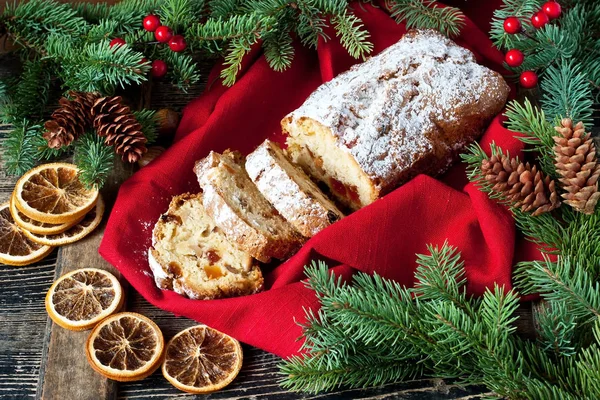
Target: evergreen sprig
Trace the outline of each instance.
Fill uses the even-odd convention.
[[[89,187],[102,187],[113,168],[114,158],[114,152],[112,148],[104,144],[104,138],[100,137],[95,132],[91,132],[84,135],[76,142],[74,154],[74,161],[78,166],[80,170],[79,178],[83,184]]]
[[[415,288],[407,288],[379,276],[356,273],[352,285],[331,274],[324,263],[314,264],[306,268],[308,287],[315,291],[321,307],[318,312],[307,310],[307,319],[303,326],[303,355],[291,357],[280,366],[283,388],[313,393],[345,387],[361,387],[378,385],[425,376],[433,376],[458,379],[461,384],[484,384],[498,396],[513,399],[593,399],[597,392],[594,372],[581,373],[582,365],[596,366],[600,325],[598,317],[589,318],[596,336],[575,350],[572,344],[574,335],[572,322],[579,314],[568,315],[564,308],[549,311],[545,319],[540,319],[542,337],[549,328],[564,333],[546,336],[559,340],[554,346],[536,346],[515,334],[518,303],[516,294],[497,286],[487,291],[480,300],[466,295],[463,265],[457,250],[445,243],[441,248],[429,246],[427,255],[419,255]],[[590,292],[589,297],[600,296]]]
[[[447,6],[443,7],[432,0],[394,0],[387,2],[394,17],[399,21],[405,21],[408,28],[436,29],[448,36],[457,36],[464,25],[465,21],[464,14],[457,8]]]
[[[527,97],[522,103],[514,100],[507,105],[505,115],[507,117],[506,126],[516,133],[516,138],[529,146],[524,149],[527,151],[534,152],[540,167],[544,173],[554,178],[557,174],[554,165],[554,153],[553,149],[555,144],[553,138],[557,134],[553,127],[559,122],[555,120],[552,122],[548,121],[547,115],[541,108],[534,106]]]
[[[29,120],[25,119],[21,121],[14,121],[13,129],[8,136],[2,143],[3,164],[6,172],[13,175],[21,175],[33,167],[34,167],[38,160],[38,156],[41,133],[41,125],[37,124],[31,124]]]

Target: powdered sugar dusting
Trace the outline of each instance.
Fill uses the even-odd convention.
[[[491,70],[477,64],[473,55],[470,51],[459,46],[435,31],[419,31],[407,35],[396,44],[364,63],[355,66],[331,81],[320,86],[299,109],[290,114],[292,121],[304,116],[313,119],[328,127],[336,138],[338,146],[351,154],[370,177],[382,180],[393,180],[393,176],[400,171],[411,166],[419,155],[432,150],[435,139],[432,134],[441,125],[457,124],[461,117],[482,111],[481,95],[502,97],[506,94],[505,83]]]
[[[276,208],[278,212],[306,237],[311,237],[326,227],[331,224],[328,216],[331,212],[336,220],[342,218],[341,212],[329,201],[325,198],[317,187],[299,170],[295,171],[306,190],[301,187],[284,167],[285,159],[279,159],[276,153],[276,148],[269,147],[274,145],[267,140],[251,153],[247,158],[245,166],[249,176],[267,200]],[[279,149],[279,157],[284,157]],[[293,169],[291,163],[288,168]]]

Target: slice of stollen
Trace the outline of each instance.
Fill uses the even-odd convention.
[[[172,290],[193,299],[211,299],[252,294],[263,289],[263,277],[257,262],[247,253],[240,250],[229,241],[205,210],[202,194],[183,194],[173,198],[167,212],[161,216],[154,228],[152,240],[153,244],[148,253],[149,261],[157,286],[162,289]]]
[[[221,229],[230,241],[237,244],[240,249],[247,252],[260,261],[267,262],[272,258],[284,259],[290,256],[301,246],[303,239],[299,232],[295,230],[263,196],[258,189],[250,179],[244,167],[244,158],[237,152],[226,151],[222,154],[212,152],[205,158],[197,162],[194,170],[204,194],[203,203],[207,212]]]
[[[276,143],[266,140],[247,157],[245,166],[249,176],[263,195],[279,212],[289,222],[305,237],[312,237],[320,231],[343,217],[342,213],[322,192],[301,169],[293,165],[287,158],[280,147]]]

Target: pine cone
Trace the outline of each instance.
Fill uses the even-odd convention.
[[[502,195],[504,202],[525,212],[531,212],[535,216],[552,210],[560,206],[560,200],[555,187],[555,182],[541,172],[537,170],[536,166],[531,167],[528,163],[524,164],[516,159],[501,155],[495,155],[488,159],[482,161],[481,170],[483,178],[492,185],[492,190],[498,194]]]
[[[93,125],[99,136],[105,137],[105,144],[114,146],[116,153],[121,155],[123,160],[132,163],[137,162],[140,158],[147,150],[145,144],[147,140],[141,130],[142,128],[140,124],[132,113],[129,107],[123,104],[120,96],[113,97],[103,97],[96,100],[92,108]]]
[[[59,108],[53,112],[51,119],[45,122],[44,126],[46,130],[42,136],[47,140],[49,148],[60,148],[70,144],[87,130],[91,125],[91,107],[97,96],[93,93],[71,92],[68,93],[72,100],[63,97],[59,101]]]
[[[554,128],[560,134],[554,137],[555,145],[554,149],[555,155],[555,165],[557,172],[561,177],[559,180],[566,193],[561,194],[565,202],[580,212],[587,214],[593,214],[597,203],[600,198],[600,193],[598,189],[598,179],[600,175],[600,167],[596,161],[596,150],[590,133],[586,133],[583,123],[579,122],[574,127],[571,119],[566,118],[561,121],[561,125]]]

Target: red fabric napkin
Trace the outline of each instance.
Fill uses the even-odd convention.
[[[161,213],[166,210],[172,196],[188,191],[197,192],[199,188],[192,170],[194,162],[212,150],[236,149],[247,153],[268,137],[281,139],[280,122],[283,116],[300,105],[317,86],[357,62],[347,54],[335,39],[320,43],[318,53],[297,45],[292,67],[283,73],[271,71],[259,49],[254,49],[247,57],[237,83],[231,88],[224,88],[218,79],[219,66],[211,74],[207,92],[186,107],[175,142],[164,154],[134,175],[122,185],[108,222],[100,250],[101,255],[120,270],[124,277],[151,303],[165,310],[200,321],[233,336],[241,341],[281,356],[288,356],[298,351],[301,330],[295,322],[304,320],[303,307],[317,308],[316,296],[302,284],[304,266],[317,258],[327,260],[336,273],[348,277],[356,271],[374,272],[408,285],[412,284],[415,265],[415,253],[425,253],[427,244],[441,245],[446,240],[461,251],[465,262],[469,293],[480,294],[495,282],[510,289],[512,265],[518,260],[538,256],[532,245],[517,237],[514,223],[509,213],[467,182],[463,165],[459,163],[438,180],[425,176],[419,176],[382,199],[338,222],[308,241],[299,253],[280,266],[263,268],[266,281],[265,291],[256,295],[212,301],[189,300],[171,291],[161,291],[155,285],[146,259],[153,225]],[[384,9],[365,4],[354,4],[354,10],[371,33],[376,53],[396,42],[407,29],[395,22]],[[492,45],[487,34],[469,19],[457,42],[474,51],[479,61],[493,68],[501,69],[502,56]],[[493,140],[513,155],[520,153],[521,145],[502,125],[498,116],[480,141],[486,149]],[[485,14],[479,7],[482,25],[491,19],[491,5]]]

